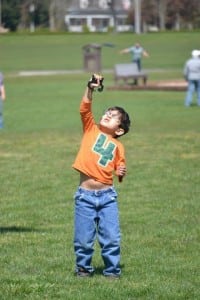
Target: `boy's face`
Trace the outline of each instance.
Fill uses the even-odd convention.
[[[103,115],[100,120],[99,126],[100,124],[100,129],[104,132],[113,136],[113,137],[122,135],[124,132],[124,131],[121,127],[120,129],[121,121],[121,114],[119,111],[115,110],[107,110]]]

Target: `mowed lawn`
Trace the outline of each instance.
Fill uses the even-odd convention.
[[[79,183],[78,175],[71,167],[80,144],[82,131],[79,115],[79,103],[89,75],[84,73],[52,76],[20,77],[16,72],[25,69],[25,63],[22,68],[17,67],[18,55],[15,64],[5,64],[7,99],[4,108],[5,127],[0,133],[0,203],[1,207],[0,228],[0,276],[1,282],[0,299],[71,299],[78,300],[95,299],[183,299],[199,299],[199,239],[200,159],[200,108],[194,105],[189,108],[183,107],[185,92],[155,91],[111,91],[106,88],[113,83],[112,74],[105,74],[105,89],[103,93],[95,93],[94,98],[93,109],[97,122],[105,108],[111,105],[122,105],[129,113],[132,121],[131,132],[121,138],[126,150],[128,173],[122,184],[115,180],[115,185],[118,190],[122,239],[122,249],[121,258],[122,276],[119,281],[108,281],[102,276],[103,264],[98,243],[96,243],[93,262],[96,272],[93,278],[79,279],[74,276],[73,229],[73,214],[74,204],[73,195]],[[154,74],[154,79],[177,76],[182,67],[181,62],[179,71],[176,59],[172,63],[166,52],[166,59],[175,72],[163,67],[163,72]],[[46,65],[43,61],[43,69],[54,69],[47,53]],[[185,40],[182,40],[175,48],[180,49]],[[14,57],[15,49],[13,48],[10,57]],[[15,36],[16,48],[20,47]],[[50,35],[42,38],[50,40]],[[20,43],[23,36],[19,36]],[[178,57],[178,50],[174,56]]]

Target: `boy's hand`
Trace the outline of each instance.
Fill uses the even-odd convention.
[[[100,75],[96,74],[93,74],[91,79],[89,80],[87,85],[89,89],[91,89],[93,92],[96,87],[98,91],[101,92],[103,91],[104,85],[103,87],[103,82],[104,78]]]
[[[119,182],[121,182],[123,178],[126,174],[126,166],[122,165],[118,166],[116,173],[119,179]]]

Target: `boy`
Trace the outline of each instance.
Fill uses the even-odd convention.
[[[129,131],[130,120],[128,115],[123,108],[117,107],[109,108],[102,117],[99,124],[95,124],[94,118],[91,110],[92,102],[92,96],[95,88],[102,92],[103,88],[103,79],[100,75],[94,74],[88,84],[80,105],[80,111],[83,128],[83,137],[80,149],[72,167],[80,173],[80,184],[75,196],[74,248],[76,257],[76,274],[80,277],[85,277],[93,275],[94,269],[91,265],[93,252],[93,248],[96,234],[101,248],[101,253],[105,266],[103,273],[106,276],[113,278],[119,278],[121,273],[120,266],[120,234],[117,199],[117,194],[113,185],[113,171],[115,171],[120,181],[125,176],[126,172],[124,149],[123,145],[117,139]]]

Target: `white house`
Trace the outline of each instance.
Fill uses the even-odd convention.
[[[130,0],[71,0],[71,4],[68,9],[65,17],[65,21],[67,28],[70,32],[82,32],[86,28],[91,32],[105,32],[114,27],[116,31],[120,32],[123,31],[127,31],[131,30],[131,26],[127,24],[127,19],[128,11],[131,6]]]

